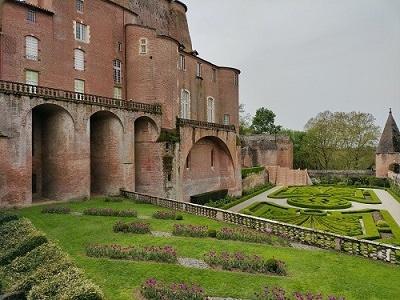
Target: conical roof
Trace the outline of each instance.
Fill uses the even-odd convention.
[[[387,121],[380,141],[377,150],[378,155],[379,154],[392,153],[400,153],[400,132],[398,127],[396,123],[391,110],[390,111],[389,116]]]

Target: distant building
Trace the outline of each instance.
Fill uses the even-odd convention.
[[[187,6],[178,0],[5,0],[0,9],[0,206],[31,203],[33,199],[49,198],[54,200],[86,197],[98,194],[119,194],[120,188],[189,202],[193,195],[220,190],[228,190],[231,195],[241,194],[240,147],[237,141],[239,122],[239,70],[214,64],[200,57],[192,47],[186,15]]]
[[[376,152],[376,173],[377,177],[384,178],[390,177],[394,174],[400,174],[400,132],[393,115],[392,111],[390,111],[385,127]]]

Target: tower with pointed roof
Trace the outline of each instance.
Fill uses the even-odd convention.
[[[376,176],[382,178],[387,178],[391,172],[398,173],[400,172],[400,132],[395,120],[393,116],[392,110],[390,110],[388,118],[377,149],[376,156]]]

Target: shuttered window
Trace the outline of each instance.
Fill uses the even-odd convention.
[[[37,87],[39,83],[39,74],[37,71],[27,70],[25,72],[25,80],[26,84],[31,85],[33,86],[29,87],[29,92],[32,93],[36,93],[37,91],[36,85]]]
[[[76,70],[83,71],[85,70],[85,55],[84,51],[79,49],[75,49],[74,52],[74,66]]]
[[[37,61],[38,59],[38,46],[39,42],[37,38],[30,36],[26,36],[25,40],[26,52],[26,58],[30,60],[34,60]]]

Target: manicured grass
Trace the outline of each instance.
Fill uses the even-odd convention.
[[[118,234],[113,232],[113,225],[121,218],[115,217],[96,217],[72,214],[66,215],[41,214],[42,207],[29,207],[17,212],[32,220],[34,224],[73,257],[78,266],[87,272],[87,276],[102,288],[108,299],[117,300],[134,299],[134,291],[148,278],[153,277],[165,282],[194,282],[204,287],[209,295],[252,299],[254,294],[266,286],[279,286],[292,291],[296,290],[318,292],[345,296],[348,299],[396,299],[400,293],[400,267],[392,265],[328,251],[304,250],[235,241],[221,241],[209,238],[161,237],[154,237],[150,235]],[[113,243],[129,246],[162,246],[169,245],[176,248],[179,256],[202,259],[208,251],[242,251],[248,254],[257,254],[266,259],[274,257],[287,263],[288,277],[278,277],[255,274],[238,273],[219,270],[202,270],[187,268],[178,265],[147,262],[135,262],[88,258],[85,253],[85,247],[89,244],[111,244]],[[226,224],[183,213],[184,221],[151,219],[152,214],[161,208],[145,204],[137,204],[127,201],[116,203],[106,203],[101,199],[78,203],[62,204],[82,213],[84,209],[92,207],[105,207],[117,209],[133,209],[137,211],[139,218],[148,217],[145,221],[151,224],[152,230],[171,232],[175,223],[205,225],[212,229],[225,228]]]

